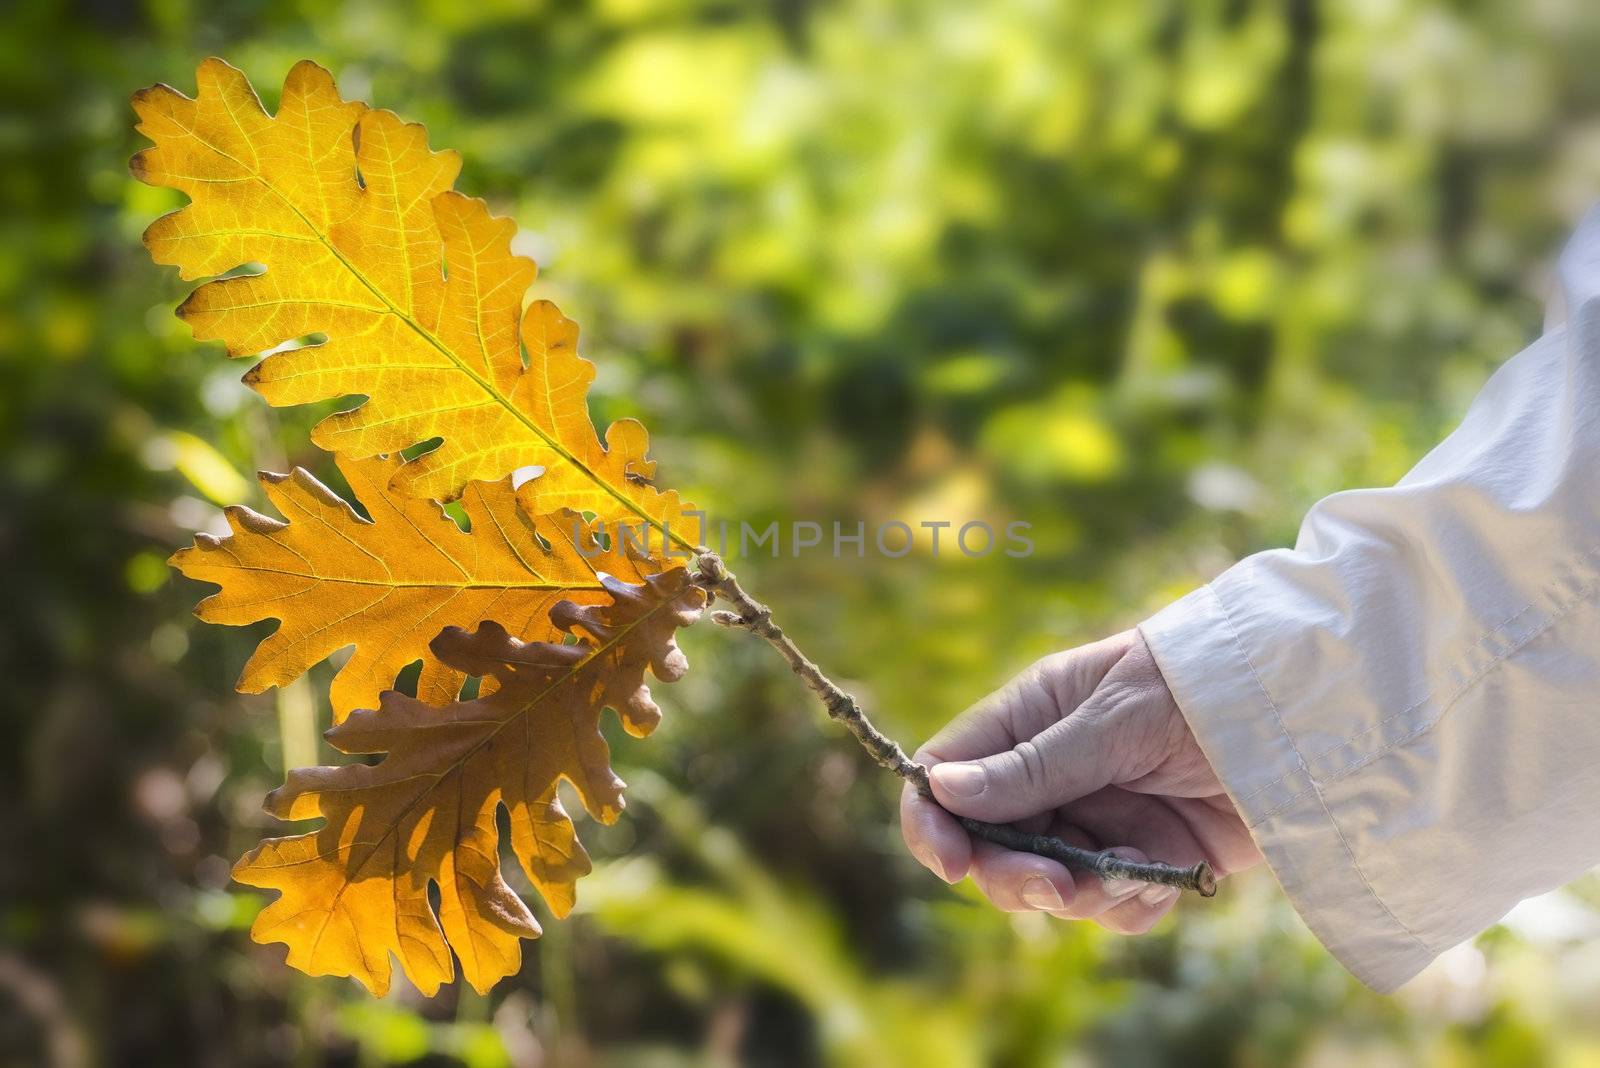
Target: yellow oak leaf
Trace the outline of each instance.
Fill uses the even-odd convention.
[[[281,892],[256,919],[251,935],[259,942],[285,942],[290,964],[313,975],[350,975],[381,995],[391,984],[390,953],[418,989],[429,996],[453,976],[452,948],[468,983],[482,992],[521,966],[520,938],[538,936],[541,927],[501,874],[497,812],[503,805],[509,814],[510,846],[527,876],[559,917],[572,909],[575,881],[590,870],[589,860],[555,794],[558,780],[571,782],[591,816],[606,822],[615,821],[625,802],[598,722],[604,708],[614,708],[629,734],[643,737],[661,718],[644,680],[647,668],[662,681],[676,681],[687,668],[674,633],[696,619],[706,597],[681,568],[630,585],[606,577],[607,603],[585,606],[562,601],[550,613],[556,626],[579,634],[576,643],[523,643],[492,622],[472,632],[449,627],[433,641],[433,653],[448,667],[495,683],[492,694],[438,708],[389,690],[376,710],[357,710],[327,736],[344,753],[386,753],[380,762],[296,770],[266,801],[269,812],[285,820],[324,819],[322,828],[299,836],[267,840],[240,860],[232,874],[240,882]],[[429,902],[429,882],[439,889],[437,916]]]
[[[453,500],[473,481],[494,481],[523,467],[542,467],[540,495],[545,508],[592,511],[602,518],[668,524],[679,547],[692,548],[677,493],[655,490],[646,431],[633,419],[614,423],[601,443],[586,408],[594,367],[576,353],[577,328],[546,300],[521,308],[536,265],[510,251],[515,223],[491,215],[484,202],[450,191],[460,166],[456,153],[430,151],[423,127],[340,97],[329,72],[306,60],[289,72],[276,116],[267,114],[242,72],[210,58],[199,66],[195,99],[159,84],[133,96],[141,131],[155,144],[130,161],[136,178],[188,194],[189,205],[152,223],[144,238],[152,256],[192,280],[259,264],[261,272],[218,279],[199,286],[178,309],[199,339],[224,341],[230,356],[252,356],[316,334],[326,340],[271,353],[245,376],[270,404],[286,405],[361,395],[367,400],[316,425],[313,441],[350,458],[395,453],[439,437],[442,444],[394,472],[394,488],[403,495]]]
[[[459,693],[464,676],[432,656],[427,645],[445,626],[473,626],[492,618],[523,640],[548,640],[561,635],[548,616],[552,605],[564,598],[586,604],[608,600],[600,572],[631,582],[659,568],[650,558],[623,552],[620,538],[603,547],[576,513],[539,514],[533,481],[514,492],[509,481],[471,484],[460,501],[472,529],[464,533],[436,502],[397,496],[387,487],[402,465],[398,459],[381,457],[365,460],[338,459],[338,466],[370,521],[303,469],[259,476],[268,498],[288,522],[278,521],[238,505],[226,510],[231,536],[197,534],[194,546],[178,551],[171,561],[184,575],[222,587],[196,608],[204,621],[238,626],[276,618],[281,627],[262,642],[241,675],[237,688],[250,694],[286,684],[341,647],[355,646],[332,682],[331,695],[335,723],[357,708],[371,708],[408,663],[423,660],[417,695],[435,704],[447,703]]]

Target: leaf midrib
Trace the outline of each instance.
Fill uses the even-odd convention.
[[[652,519],[631,500],[617,491],[606,479],[601,478],[519,408],[490,381],[480,375],[448,346],[407,312],[402,310],[339,249],[294,202],[280,191],[253,167],[248,167],[252,177],[287,206],[326,249],[397,318],[453,363],[456,368],[549,447],[635,516],[648,522]],[[692,551],[694,546],[669,530],[668,534],[681,548]],[[246,166],[243,161],[212,146],[242,167]]]
[[[424,580],[404,581],[389,581],[335,576],[249,565],[227,564],[214,566],[221,570],[254,572],[300,578],[334,584],[368,586],[398,589],[519,590],[574,590],[604,589],[603,584],[597,580],[577,580],[570,582],[546,579],[537,581],[473,581],[457,582]]]
[[[355,881],[351,875],[360,871],[387,839],[396,834],[407,816],[448,776],[460,773],[469,761],[513,722],[525,721],[530,712],[553,692],[604,653],[617,646],[634,630],[663,609],[675,604],[681,594],[681,590],[662,601],[626,625],[611,639],[593,648],[588,655],[575,662],[544,690],[522,702],[518,710],[495,724],[482,739],[449,765],[432,777],[432,784],[421,790],[395,816],[359,862],[344,864],[345,876],[329,904],[309,953],[313,962],[322,937],[344,892]],[[397,863],[391,877],[399,875]]]

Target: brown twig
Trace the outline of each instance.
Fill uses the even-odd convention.
[[[697,583],[713,598],[721,598],[737,610],[713,610],[709,617],[719,625],[746,630],[770,643],[785,658],[793,672],[821,699],[830,717],[848,728],[875,761],[915,787],[922,796],[937,804],[931,790],[927,768],[911,759],[897,743],[880,731],[852,696],[839,688],[819,667],[806,656],[773,620],[770,608],[746,594],[718,555],[704,547],[696,548]],[[1077,870],[1096,873],[1103,879],[1124,879],[1175,886],[1209,897],[1216,893],[1216,879],[1205,860],[1186,868],[1159,862],[1138,863],[1108,852],[1078,848],[1052,836],[1026,833],[1012,826],[986,822],[951,814],[973,836],[1015,850],[1047,857]]]

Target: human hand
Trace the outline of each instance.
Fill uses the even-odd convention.
[[[1056,861],[973,839],[949,813],[1055,836],[1084,849],[1106,849],[1136,861],[1155,859],[1183,867],[1206,859],[1219,877],[1258,864],[1260,853],[1193,736],[1142,637],[1132,629],[1102,641],[1045,657],[954,721],[919,750],[915,759],[929,767],[936,806],[908,785],[901,799],[901,826],[908,849],[929,869],[952,884],[969,874],[992,903],[1007,911],[1040,910],[1062,918],[1091,919],[1119,933],[1144,933],[1169,910],[1179,895],[1178,888],[1073,873]]]

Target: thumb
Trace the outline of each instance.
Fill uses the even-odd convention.
[[[956,814],[990,822],[1009,822],[1056,808],[1109,784],[1113,777],[1107,758],[1107,731],[1100,717],[1077,714],[1065,717],[1031,739],[1020,742],[1011,749],[980,759],[939,763],[930,768],[931,789],[941,806]]]

